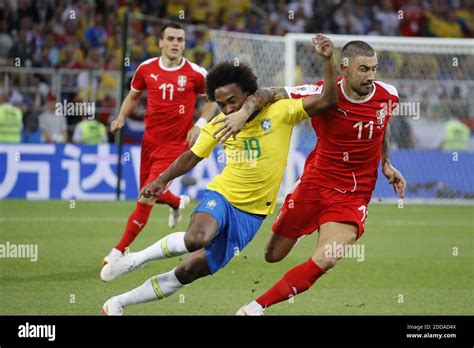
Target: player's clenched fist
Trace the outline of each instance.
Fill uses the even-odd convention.
[[[333,53],[333,44],[331,40],[327,37],[321,34],[318,34],[313,37],[312,41],[316,51],[318,55],[319,55],[325,58],[331,58]]]

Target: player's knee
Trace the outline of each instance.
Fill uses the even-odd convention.
[[[264,255],[264,256],[266,262],[271,263],[280,262],[284,257],[284,255],[278,254],[275,249],[271,248],[265,248]]]
[[[192,252],[200,249],[206,246],[213,239],[208,232],[204,229],[200,227],[191,227],[186,233],[184,237],[185,246],[189,252]]]
[[[193,263],[186,264],[186,263],[177,267],[175,271],[175,274],[180,283],[184,285],[189,284],[196,280],[205,275],[205,271],[201,265],[197,264],[191,264]]]

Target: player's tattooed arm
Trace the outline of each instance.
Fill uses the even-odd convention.
[[[400,198],[404,198],[404,193],[406,186],[406,181],[401,172],[396,169],[391,163],[389,158],[390,150],[390,141],[389,143],[390,135],[390,129],[388,124],[385,130],[384,136],[382,144],[382,172],[389,182],[393,186],[394,192],[400,196]]]
[[[260,88],[255,92],[252,95],[248,96],[241,109],[244,111],[248,118],[255,112],[261,109],[266,105],[270,103],[273,103],[281,99],[290,98],[284,87],[272,87],[270,88]]]
[[[196,166],[203,158],[197,156],[190,150],[188,150],[179,157],[156,179],[141,189],[140,195],[146,198],[157,197],[162,194],[168,182],[188,172]]]
[[[274,87],[272,88],[260,88],[246,99],[240,110],[225,116],[213,122],[213,125],[220,123],[223,124],[212,134],[218,142],[223,143],[231,136],[235,137],[241,131],[252,114],[261,109],[266,105],[270,103],[273,103],[281,99],[290,98],[284,87]]]

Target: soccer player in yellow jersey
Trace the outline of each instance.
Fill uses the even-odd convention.
[[[118,260],[109,263],[101,270],[101,280],[111,281],[153,260],[167,258],[189,253],[188,257],[177,267],[168,272],[152,277],[140,286],[124,294],[110,298],[103,306],[102,313],[109,315],[123,315],[123,307],[159,299],[169,296],[184,286],[198,279],[215,273],[225,265],[252,240],[267,215],[273,212],[278,191],[286,166],[292,130],[295,124],[334,105],[337,100],[337,89],[335,69],[332,59],[333,46],[331,41],[323,35],[317,35],[312,39],[316,52],[325,59],[324,90],[322,94],[296,100],[283,99],[260,110],[250,117],[242,131],[234,138],[228,138],[224,144],[227,162],[223,171],[209,184],[202,200],[192,215],[188,231],[173,233],[142,251],[126,255]],[[235,67],[234,62],[225,62],[217,65],[208,73],[206,84],[207,94],[210,100],[217,102],[223,113],[218,115],[217,119],[240,109],[246,98],[257,90],[257,79],[249,65],[241,64]],[[208,157],[218,142],[212,134],[220,127],[209,123],[202,129],[196,144],[181,156],[153,182],[143,188],[141,194],[147,197],[160,195],[168,182],[186,173],[198,164],[203,158]]]

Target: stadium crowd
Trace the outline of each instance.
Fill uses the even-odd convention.
[[[81,117],[66,117],[67,122],[56,122],[57,136],[49,134],[45,115],[53,112],[51,101],[55,99],[77,102],[95,99],[97,121],[107,126],[115,116],[119,88],[119,72],[122,53],[122,24],[125,13],[143,14],[197,25],[187,38],[187,58],[207,68],[213,65],[213,45],[207,29],[274,35],[283,35],[289,32],[319,32],[340,34],[474,38],[474,2],[467,0],[384,0],[374,1],[358,0],[352,1],[330,0],[263,0],[212,0],[134,1],[93,0],[89,1],[63,0],[6,0],[0,3],[0,67],[24,67],[78,69],[83,71],[70,70],[61,81],[61,95],[53,96],[53,77],[46,74],[19,74],[0,69],[3,100],[10,103],[18,107],[23,125],[22,141],[55,142],[82,141],[74,134]],[[474,66],[469,77],[454,69],[459,76],[450,76],[441,63],[442,56],[433,55],[420,55],[406,62],[402,56],[390,55],[378,57],[386,66],[384,78],[404,78],[403,73],[420,74],[426,79],[471,79]],[[161,23],[132,20],[129,33],[130,53],[129,76],[141,61],[160,54],[157,36]],[[440,93],[437,99],[459,99],[459,90],[454,87]],[[136,116],[138,133],[143,114],[138,112]],[[407,138],[405,147],[413,147],[415,143]],[[98,76],[89,74],[92,69],[102,71]],[[136,137],[132,136],[127,141],[136,143]],[[108,138],[100,136],[101,142]],[[407,96],[414,96],[406,91]]]

